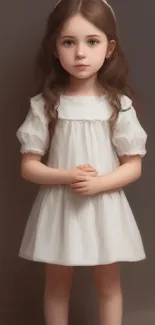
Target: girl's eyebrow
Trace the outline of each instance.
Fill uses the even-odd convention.
[[[61,39],[66,38],[70,38],[74,39],[77,37],[69,35],[65,35],[60,37]],[[92,34],[93,35],[89,35],[85,36],[88,38],[95,37],[102,37],[100,35]]]

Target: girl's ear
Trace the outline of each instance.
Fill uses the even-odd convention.
[[[109,43],[107,48],[106,59],[109,59],[113,53],[115,49],[116,45],[116,41],[115,40],[111,40]]]

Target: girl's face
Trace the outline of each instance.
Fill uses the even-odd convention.
[[[57,41],[57,55],[63,68],[71,75],[79,79],[85,79],[90,77],[96,74],[100,69],[104,63],[105,59],[110,57],[115,47],[115,41],[108,42],[107,36],[103,32],[88,21],[81,15],[77,14],[71,18],[65,23]]]

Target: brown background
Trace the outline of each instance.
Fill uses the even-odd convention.
[[[0,38],[1,42],[0,57],[0,105],[1,173],[0,183],[1,189],[1,202],[0,269],[0,325],[20,325],[43,324],[42,296],[43,290],[43,265],[28,262],[18,258],[18,251],[25,225],[37,188],[21,180],[19,175],[20,163],[19,145],[15,136],[16,131],[23,120],[28,108],[28,102],[31,92],[34,59],[44,28],[45,21],[52,7],[52,0],[38,0],[28,1],[14,0],[1,0],[0,7]],[[155,164],[153,128],[155,122],[154,103],[154,76],[155,66],[154,62],[155,54],[154,32],[155,28],[155,0],[144,1],[140,0],[114,0],[110,2],[114,7],[118,16],[119,25],[124,46],[132,67],[131,71],[134,84],[140,92],[144,109],[139,115],[141,121],[149,134],[148,149],[149,153],[144,162],[143,178],[128,189],[127,193],[135,213],[137,222],[140,228],[148,257],[146,261],[139,263],[122,265],[122,280],[124,296],[124,325],[155,325],[155,242],[154,235],[155,229],[154,206],[154,182],[155,178],[154,169]],[[76,273],[71,306],[71,324],[90,325],[98,325],[96,303],[90,270],[83,268],[79,268]]]

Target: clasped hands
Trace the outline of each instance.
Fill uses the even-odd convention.
[[[71,170],[73,178],[70,187],[78,194],[84,196],[94,195],[101,192],[102,190],[101,183],[102,185],[102,179],[99,175],[98,177],[98,172],[95,168],[90,165],[81,165]]]

